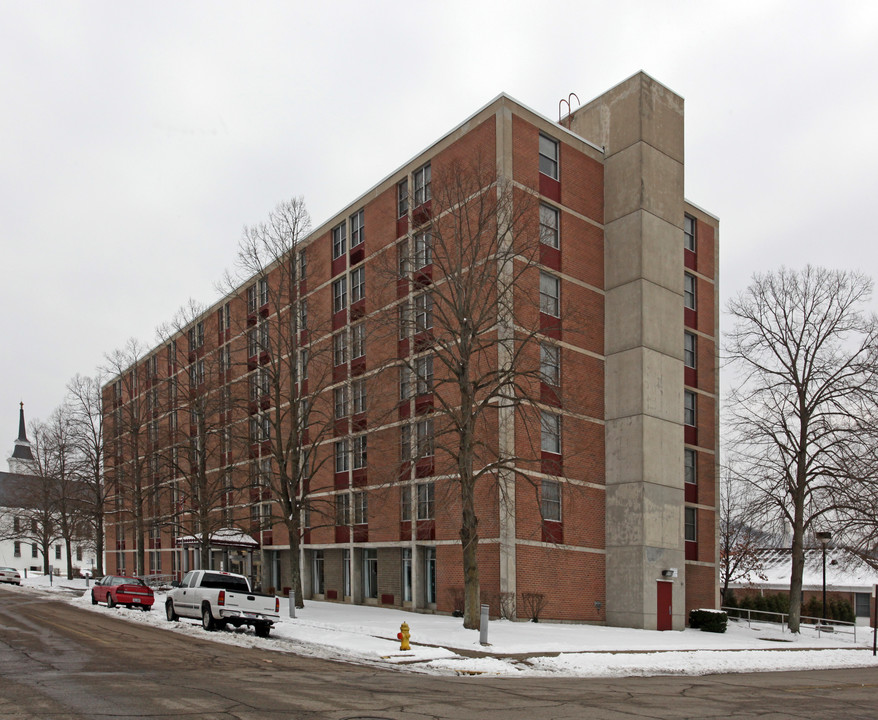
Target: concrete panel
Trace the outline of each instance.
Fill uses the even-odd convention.
[[[683,506],[684,502],[682,487],[678,489],[650,483],[643,483],[643,517],[642,515],[644,544],[651,549],[675,550],[682,554],[684,550]]]
[[[632,281],[642,278],[681,294],[683,281],[680,269],[683,264],[683,229],[643,210],[639,210],[622,217],[605,226],[606,266],[605,286],[608,290]]]
[[[606,362],[606,416],[616,418],[642,413],[679,423],[681,419],[683,368],[680,360],[641,346],[609,356]]]
[[[620,352],[643,346],[681,360],[683,352],[683,304],[682,295],[644,280],[638,280],[614,288],[605,294],[605,351],[608,356]]]
[[[643,416],[642,453],[644,464],[642,477],[644,482],[682,490],[684,481],[683,427],[681,422],[673,422],[649,416]],[[680,405],[682,409],[682,389]],[[682,496],[678,502],[682,503]]]
[[[682,164],[646,143],[639,143],[629,147],[607,160],[605,168],[605,223],[610,223],[630,213],[643,209],[674,225],[683,222],[683,187],[684,177]]]
[[[610,485],[638,482],[642,482],[644,467],[644,447],[641,440],[643,434],[644,416],[638,415],[614,419],[608,419],[605,425],[605,448],[606,470],[605,480],[608,493]]]
[[[644,483],[630,482],[629,483],[606,486],[606,547],[608,551],[612,547],[630,547],[643,545],[644,539],[643,513],[644,501]]]

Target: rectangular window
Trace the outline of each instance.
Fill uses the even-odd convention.
[[[399,367],[399,389],[400,387],[399,398],[402,401],[407,400],[411,395],[412,384],[411,379],[411,369],[406,365],[404,365]]]
[[[373,549],[367,549],[363,551],[363,568],[362,572],[363,590],[363,596],[367,598],[378,598],[378,565],[377,550]]]
[[[422,293],[414,298],[415,320],[415,333],[421,333],[433,327],[433,296],[429,293]]]
[[[400,428],[400,458],[401,462],[409,462],[411,459],[411,425],[402,425]]]
[[[539,139],[539,172],[554,179],[558,179],[558,142],[550,137],[540,134]]]
[[[259,278],[258,284],[259,290],[259,302],[260,306],[264,306],[268,304],[268,285],[267,278]]]
[[[299,374],[303,381],[308,378],[309,354],[308,349],[302,349],[299,353]]]
[[[37,544],[32,544],[31,547],[31,557],[33,558],[37,558],[38,556],[38,548]]]
[[[361,469],[367,466],[367,435],[358,435],[353,438],[353,469]]]
[[[555,317],[560,317],[560,279],[548,273],[540,271],[540,312]]]
[[[220,330],[231,330],[231,303],[227,302],[220,308],[219,315]]]
[[[415,362],[416,378],[416,389],[417,395],[422,395],[432,393],[433,389],[433,355],[428,355],[417,358]]]
[[[345,223],[343,222],[331,230],[332,246],[332,256],[334,260],[340,257],[346,252],[346,232]]]
[[[354,415],[366,412],[366,383],[364,379],[353,380],[352,387],[352,411]]]
[[[353,248],[364,242],[364,211],[362,209],[350,217],[350,246]]]
[[[561,416],[556,414],[545,411],[541,411],[541,451],[557,454],[561,454]]]
[[[298,265],[299,269],[299,279],[303,281],[306,279],[307,273],[307,254],[305,249],[299,251],[298,255],[299,261]]]
[[[684,275],[684,307],[689,309],[696,310],[696,277],[686,272]]]
[[[350,524],[350,493],[344,493],[336,496],[336,525],[343,526]]]
[[[76,560],[80,563],[83,559],[83,550],[81,546],[77,546],[76,549]]]
[[[252,314],[256,312],[258,308],[258,297],[256,284],[255,283],[247,288],[247,300],[248,314]]]
[[[338,420],[346,417],[348,413],[348,392],[346,386],[343,385],[334,389],[334,415],[336,420]]]
[[[19,541],[14,541],[14,545],[13,549],[14,553],[14,557],[21,557],[21,542]]]
[[[540,375],[543,382],[549,385],[556,387],[560,385],[560,349],[558,346],[546,343],[540,343]]]
[[[247,331],[247,335],[248,357],[255,357],[258,353],[258,341],[257,328],[253,327]]]
[[[348,440],[344,439],[335,442],[335,447],[334,451],[335,459],[335,473],[347,472],[349,469],[349,455]]]
[[[540,204],[540,242],[544,244],[557,249],[560,247],[559,236],[559,213],[557,209],[547,204]]]
[[[414,180],[414,203],[415,207],[419,206],[431,199],[431,165],[428,163],[415,171],[413,176]]]
[[[20,518],[18,517],[14,517],[13,522],[13,529],[14,533],[18,533],[22,530],[20,530],[21,525]]]
[[[407,337],[410,323],[410,316],[409,307],[406,300],[403,300],[397,307],[399,333],[398,334],[398,339],[404,339]]]
[[[696,252],[696,221],[692,216],[684,215],[684,248],[693,252]]]
[[[397,184],[398,207],[398,217],[403,217],[407,215],[408,209],[408,179],[406,177]]]
[[[685,507],[685,526],[684,537],[686,541],[694,542],[697,541],[697,510],[693,507]]]
[[[434,455],[435,444],[434,441],[434,427],[433,418],[427,418],[417,422],[416,427],[418,457],[429,457]]]
[[[697,346],[696,336],[692,333],[684,332],[684,366],[691,368],[696,368]]]
[[[350,283],[351,303],[357,302],[365,297],[365,266],[361,266],[351,271],[350,276]]]
[[[434,518],[434,482],[428,482],[426,483],[421,483],[417,485],[417,520],[428,520]]]
[[[56,544],[54,549],[55,551],[55,558],[56,560],[60,560],[62,555],[61,550],[61,545]]]
[[[347,305],[347,279],[343,277],[333,282],[332,286],[333,290],[333,312],[337,313],[345,309]]]
[[[347,361],[347,337],[346,333],[343,329],[341,332],[333,336],[333,349],[334,365],[337,366],[344,365]]]
[[[354,524],[364,525],[368,523],[368,504],[367,493],[363,491],[353,493],[354,509]]]
[[[688,426],[696,426],[696,393],[686,390],[684,393],[684,424]]]
[[[357,358],[365,356],[365,323],[360,323],[351,327],[351,358]]]
[[[414,266],[416,270],[432,264],[432,236],[430,231],[426,231],[418,233],[414,236]]]
[[[697,484],[697,467],[696,463],[697,457],[695,450],[687,448],[688,449],[684,449],[684,479],[686,483],[693,484]]]
[[[412,495],[410,485],[400,487],[400,517],[403,522],[409,521],[412,519],[411,506]]]
[[[299,329],[303,330],[307,329],[308,325],[308,304],[307,299],[301,299],[299,307]]]
[[[546,480],[541,480],[541,511],[543,520],[561,522],[561,496],[560,483],[556,481]]]

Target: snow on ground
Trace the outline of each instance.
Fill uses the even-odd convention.
[[[600,677],[672,675],[698,675],[718,673],[819,669],[878,666],[878,660],[871,653],[872,630],[858,627],[855,641],[851,634],[824,634],[819,639],[810,628],[797,637],[772,625],[730,621],[725,635],[688,629],[682,632],[659,632],[588,625],[490,621],[487,648],[480,645],[479,631],[464,630],[461,619],[440,615],[427,615],[382,608],[307,600],[295,619],[290,618],[286,599],[281,598],[281,620],[266,639],[256,638],[251,629],[230,630],[210,633],[210,639],[236,645],[342,661],[365,663],[431,674]],[[165,593],[157,593],[152,612],[92,605],[85,581],[54,578],[51,586],[47,577],[30,575],[24,582],[21,592],[48,593],[80,607],[202,638],[206,634],[197,620],[166,621],[164,610]],[[410,626],[412,651],[401,652],[396,635],[403,621]]]

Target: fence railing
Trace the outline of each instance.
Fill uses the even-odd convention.
[[[847,635],[852,635],[855,643],[857,623],[853,622],[818,618],[807,616],[800,616],[800,630],[814,629],[819,639],[823,633],[829,633]],[[749,628],[752,622],[766,622],[780,625],[783,633],[788,626],[789,613],[781,613],[769,611],[727,606],[722,606],[721,610],[725,611],[729,618],[735,618],[746,619]]]

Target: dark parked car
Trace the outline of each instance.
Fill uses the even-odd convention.
[[[104,601],[110,609],[118,605],[124,605],[130,608],[138,607],[145,611],[150,610],[154,602],[154,595],[152,589],[139,578],[107,575],[96,582],[91,592],[92,605]]]

